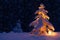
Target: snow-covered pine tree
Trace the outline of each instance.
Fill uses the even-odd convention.
[[[13,29],[14,32],[22,32],[21,26],[21,22],[22,21],[18,20],[15,27]]]
[[[41,34],[42,33],[47,33],[49,29],[50,30],[54,31],[54,27],[48,20],[50,19],[48,15],[47,16],[48,11],[44,9],[46,7],[42,4],[40,4],[39,9],[34,13],[38,15],[34,18],[37,20],[35,20],[28,25],[30,26],[34,26],[34,29],[30,32],[34,34],[35,33]]]

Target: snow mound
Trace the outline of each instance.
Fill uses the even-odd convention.
[[[51,36],[38,36],[27,33],[17,33],[11,32],[9,33],[0,33],[0,40],[60,40],[60,34],[59,36],[60,33],[56,33],[59,35],[53,36],[55,37]]]

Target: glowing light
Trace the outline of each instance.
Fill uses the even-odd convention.
[[[48,33],[45,34],[48,36],[56,36],[57,34],[57,33],[52,31],[48,29]]]
[[[51,35],[52,33],[52,31],[49,31],[48,34]]]

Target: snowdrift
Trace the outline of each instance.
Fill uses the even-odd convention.
[[[58,34],[55,36],[48,36],[44,35],[38,36],[27,33],[15,33],[13,32],[7,33],[3,32],[5,33],[0,33],[0,40],[60,40],[60,34],[59,36],[60,32],[55,32]]]

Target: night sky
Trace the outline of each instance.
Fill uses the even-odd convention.
[[[50,20],[49,20],[54,26],[56,30],[54,31],[60,31],[60,0],[0,0],[0,32],[5,32],[3,31],[8,32],[12,31],[16,24],[17,20],[19,20],[20,18],[21,22],[21,26],[23,27],[21,27],[24,32],[30,32],[33,28],[34,27],[29,27],[29,23],[33,21],[34,21],[34,17],[37,16],[33,13],[37,10],[38,10],[38,8],[41,2],[42,3],[44,4],[46,8],[44,9],[48,10],[48,14],[50,18]],[[11,28],[11,26],[12,26],[12,27]]]

